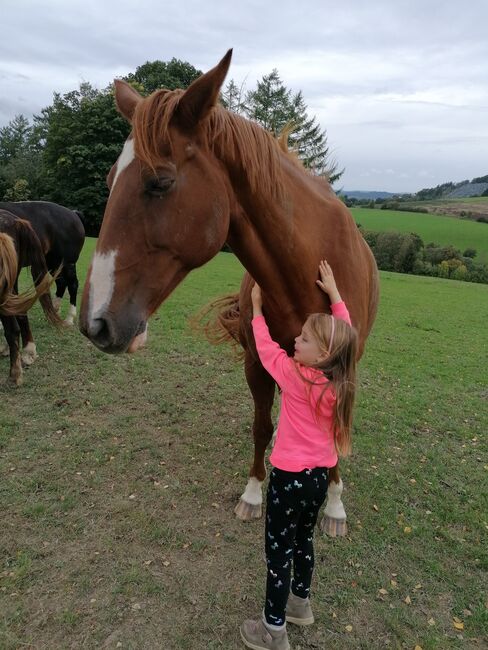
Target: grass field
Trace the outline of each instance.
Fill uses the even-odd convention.
[[[221,253],[208,266],[191,274],[150,323],[148,348],[134,356],[109,357],[100,353],[74,329],[59,337],[42,321],[38,307],[32,311],[40,358],[25,373],[24,386],[17,390],[1,387],[0,450],[2,532],[0,536],[0,646],[1,650],[96,648],[203,650],[242,648],[237,627],[244,618],[259,614],[264,593],[263,521],[242,525],[231,513],[246,481],[251,455],[251,402],[240,367],[225,349],[213,348],[190,333],[186,318],[212,297],[238,287],[242,269],[233,256]],[[361,366],[353,457],[342,465],[350,533],[340,540],[317,537],[314,594],[315,625],[301,630],[289,626],[291,646],[296,650],[403,648],[413,649],[487,648],[488,456],[486,446],[488,384],[486,375],[488,286],[382,272],[380,313]],[[84,276],[93,241],[87,242],[79,275]],[[1,370],[7,377],[6,359]]]
[[[356,222],[361,224],[366,230],[381,231],[415,232],[420,236],[425,244],[432,242],[443,245],[453,245],[462,251],[468,248],[474,248],[477,252],[476,260],[488,264],[488,224],[450,217],[431,214],[411,213],[399,211],[381,210],[361,208],[352,208],[351,212]]]
[[[405,205],[427,209],[430,213],[449,215],[465,218],[471,218],[475,220],[481,216],[488,216],[488,197],[467,197],[463,198],[444,199],[408,202]]]

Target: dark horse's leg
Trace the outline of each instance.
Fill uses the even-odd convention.
[[[264,370],[263,366],[246,351],[245,362],[245,371],[247,381],[253,396],[255,409],[253,428],[254,446],[254,460],[250,470],[248,483],[235,509],[235,513],[239,519],[246,521],[261,517],[262,513],[262,484],[266,476],[266,471],[264,457],[266,449],[271,439],[273,431],[273,426],[271,418],[271,410],[274,397],[275,383],[271,376]]]
[[[22,366],[19,352],[20,342],[20,332],[16,317],[14,316],[1,316],[1,321],[4,328],[4,334],[8,344],[10,353],[10,372],[8,380],[8,383],[18,387],[22,382]]]
[[[17,318],[18,323],[22,340],[22,351],[21,356],[22,362],[25,366],[29,366],[37,359],[38,355],[27,315],[18,315]]]
[[[64,322],[68,325],[73,325],[74,319],[76,315],[76,306],[78,287],[79,284],[76,272],[76,267],[74,263],[67,263],[63,268],[62,272],[66,282],[70,298],[70,305],[67,317]]]
[[[61,301],[67,287],[67,283],[62,270],[58,277],[57,277],[55,281],[56,285],[56,290],[55,297],[53,300],[53,304],[57,312],[59,312]]]
[[[20,330],[22,341],[22,347],[21,360],[24,365],[27,366],[31,365],[37,358],[36,344],[35,344],[29,322],[27,314],[16,316],[17,325]],[[18,293],[18,279],[14,286],[15,293]]]

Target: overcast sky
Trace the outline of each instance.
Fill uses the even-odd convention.
[[[340,185],[351,190],[415,191],[451,180],[457,181],[488,173],[488,0],[343,0],[337,3],[326,0],[242,0],[176,0],[0,0],[0,126],[6,125],[17,113],[30,117],[52,103],[53,91],[64,93],[77,88],[82,80],[101,88],[149,60],[179,58],[205,71],[217,63],[229,47],[235,48],[229,77],[251,89],[261,76],[277,68],[284,83],[293,90],[302,90],[309,110],[327,131],[330,145],[339,164],[346,169]]]

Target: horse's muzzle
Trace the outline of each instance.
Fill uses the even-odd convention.
[[[80,331],[84,335],[98,348],[102,351],[107,353],[114,354],[122,353],[128,350],[133,340],[146,331],[146,320],[138,318],[137,320],[129,318],[125,319],[122,324],[108,314],[94,318],[80,318]]]

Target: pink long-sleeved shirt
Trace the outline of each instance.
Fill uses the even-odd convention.
[[[338,458],[334,443],[333,430],[333,411],[335,403],[335,397],[332,386],[326,390],[320,404],[319,415],[316,414],[316,405],[319,397],[328,381],[321,372],[313,368],[297,364],[271,337],[263,315],[252,319],[252,324],[257,350],[263,366],[275,380],[281,389],[281,406],[275,444],[270,457],[271,464],[279,469],[296,472],[317,467],[332,467],[336,465]],[[333,316],[351,324],[348,309],[343,301],[331,306]],[[299,375],[318,383],[313,386]]]

